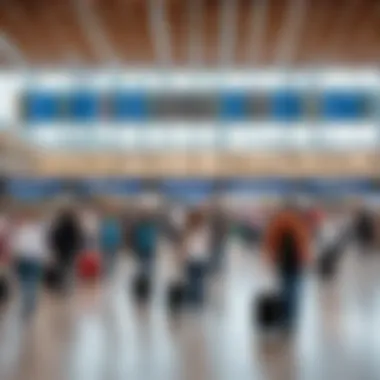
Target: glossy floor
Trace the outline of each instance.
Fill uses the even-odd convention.
[[[139,380],[203,380],[303,379],[307,380],[334,379],[380,379],[380,255],[363,256],[351,250],[341,263],[338,274],[331,283],[322,283],[313,272],[305,277],[301,323],[295,337],[265,336],[252,324],[252,304],[254,295],[274,285],[269,271],[256,256],[232,244],[225,272],[218,278],[210,281],[208,303],[201,313],[187,312],[175,319],[171,318],[165,309],[165,286],[177,273],[172,254],[166,249],[162,250],[157,270],[155,293],[152,303],[144,308],[135,307],[127,286],[135,269],[132,260],[122,258],[112,282],[89,286],[77,284],[71,297],[59,298],[47,293],[42,293],[37,313],[28,323],[20,319],[17,299],[1,314],[0,331],[0,380],[95,380],[99,379],[116,380],[128,379]]]

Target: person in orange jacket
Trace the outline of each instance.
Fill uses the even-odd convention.
[[[282,299],[284,303],[284,328],[292,330],[295,325],[297,318],[302,276],[305,267],[310,257],[311,240],[309,228],[305,220],[304,214],[296,204],[289,203],[275,215],[268,224],[264,238],[264,252],[269,260],[275,267],[280,280],[282,295]]]

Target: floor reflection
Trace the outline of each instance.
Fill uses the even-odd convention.
[[[1,314],[0,331],[0,378],[4,380],[33,379],[43,380],[116,379],[172,380],[183,379],[196,380],[265,379],[272,380],[367,379],[380,379],[380,367],[378,356],[380,349],[380,334],[376,326],[380,319],[380,277],[380,258],[375,255],[361,260],[360,255],[353,250],[345,257],[337,276],[330,283],[322,283],[312,271],[305,278],[301,324],[294,338],[279,336],[264,336],[252,322],[253,300],[270,282],[255,253],[240,252],[236,247],[231,252],[225,272],[210,281],[208,303],[202,312],[188,312],[172,317],[165,308],[165,287],[172,275],[169,257],[162,251],[157,276],[157,286],[153,301],[144,307],[138,307],[133,303],[128,284],[133,273],[133,266],[129,259],[122,258],[116,274],[112,281],[91,285],[77,284],[75,291],[69,298],[58,298],[44,292],[38,310],[32,321],[26,322],[18,318],[19,312],[16,298]]]

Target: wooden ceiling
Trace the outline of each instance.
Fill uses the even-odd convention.
[[[116,63],[133,66],[142,65],[152,66],[163,65],[200,65],[214,68],[220,65],[241,66],[267,65],[282,63],[297,65],[320,64],[352,64],[356,65],[377,64],[380,57],[380,0],[0,0],[0,29],[7,40],[21,51],[29,65],[64,65],[69,64],[100,65]],[[14,64],[3,49],[0,55],[0,63],[4,66]]]

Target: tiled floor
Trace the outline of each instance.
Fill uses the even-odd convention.
[[[298,379],[313,380],[330,379],[361,380],[380,379],[380,256],[361,256],[353,250],[346,255],[334,280],[330,284],[322,283],[312,271],[305,278],[301,324],[294,339],[263,336],[252,323],[252,306],[254,295],[274,285],[269,271],[253,253],[246,253],[232,243],[225,273],[217,279],[210,281],[208,306],[200,313],[185,313],[175,320],[165,311],[164,296],[165,285],[176,271],[173,267],[173,256],[165,249],[161,252],[157,273],[156,293],[151,305],[144,308],[136,308],[128,291],[128,284],[135,267],[130,259],[123,258],[111,283],[88,286],[78,284],[72,297],[59,299],[47,293],[42,295],[39,309],[33,320],[26,323],[18,318],[17,299],[1,314],[0,331],[0,380],[114,380],[160,380],[209,380]]]

